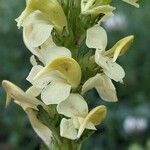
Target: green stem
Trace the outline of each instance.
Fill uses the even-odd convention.
[[[61,144],[57,144],[57,141],[56,143],[54,139],[52,142],[51,150],[81,150],[81,148],[82,144],[77,142],[73,141],[63,138],[62,141],[62,143]]]

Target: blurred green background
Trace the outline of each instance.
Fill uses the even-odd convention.
[[[109,39],[109,43],[108,47],[110,47],[117,41],[127,35],[134,34],[135,36],[135,40],[133,45],[125,56],[120,57],[119,62],[123,65],[126,72],[125,83],[124,85],[116,84],[119,98],[119,103],[105,103],[98,99],[98,95],[94,90],[88,93],[88,98],[95,96],[95,100],[89,101],[89,105],[92,106],[98,104],[105,104],[109,110],[107,118],[103,124],[99,126],[95,134],[88,140],[84,144],[83,149],[86,150],[150,150],[150,51],[149,47],[150,43],[150,0],[145,0],[140,2],[141,8],[137,9],[118,0],[118,1],[113,4],[118,7],[115,12],[116,16],[106,22],[103,26],[105,26],[108,32]],[[0,0],[0,82],[4,79],[10,80],[24,89],[28,88],[28,83],[25,79],[28,74],[31,67],[29,61],[30,53],[23,44],[22,37],[22,31],[17,29],[14,19],[18,17],[25,6],[25,1],[17,0]],[[12,104],[5,110],[5,93],[0,86],[0,150],[31,150],[40,149],[40,140],[31,128],[29,121],[22,109],[14,104]]]

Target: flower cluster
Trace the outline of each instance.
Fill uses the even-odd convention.
[[[9,81],[4,80],[2,84],[7,93],[7,97],[6,104],[8,105],[11,100],[21,106],[27,114],[34,130],[38,134],[48,147],[50,147],[53,140],[62,138],[66,138],[72,140],[79,140],[81,136],[84,136],[86,130],[96,130],[95,126],[101,123],[106,116],[107,112],[106,106],[102,105],[96,107],[89,110],[85,97],[87,91],[95,88],[102,100],[109,102],[114,102],[118,101],[115,87],[112,81],[123,83],[123,79],[125,76],[125,70],[116,62],[117,58],[125,53],[133,41],[134,36],[130,35],[120,40],[111,48],[107,50],[107,34],[105,30],[101,25],[109,16],[113,15],[114,7],[109,4],[111,4],[110,0],[78,0],[74,1],[70,0],[46,0],[42,1],[38,0],[27,0],[25,9],[20,16],[16,19],[18,28],[23,27],[23,39],[26,46],[32,54],[30,61],[33,67],[26,79],[32,84],[26,91],[24,91]],[[135,6],[138,7],[137,0],[122,0]],[[49,121],[45,122],[43,118],[42,112],[47,114]]]

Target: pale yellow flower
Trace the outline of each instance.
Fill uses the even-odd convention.
[[[79,129],[78,133],[77,138],[81,138],[80,137],[85,129],[88,123],[91,123],[95,126],[100,124],[104,119],[106,117],[107,111],[106,107],[103,105],[99,106],[98,106],[91,110],[85,118],[82,123]]]
[[[49,62],[50,56],[54,58],[53,56],[60,52],[64,51],[64,53],[69,53],[69,55],[71,55],[66,48],[62,47],[58,47],[53,41],[52,36],[51,34],[54,26],[50,24],[49,23],[44,13],[43,13],[39,11],[35,11],[29,15],[25,20],[23,26],[23,38],[24,42],[27,47],[34,55],[38,57],[38,59],[44,63],[45,64]]]
[[[80,138],[80,137],[85,129],[96,130],[95,125],[96,125],[100,124],[105,117],[106,115],[106,107],[104,106],[99,106],[95,108],[88,113],[88,107],[86,102],[82,96],[78,94],[70,94],[70,95],[66,100],[62,102],[57,105],[57,109],[58,113],[62,114],[65,116],[70,118],[71,119],[67,119],[63,118],[60,125],[60,134],[63,138],[64,137],[74,140]]]
[[[111,102],[115,102],[118,100],[115,87],[112,82],[111,79],[115,80],[117,82],[123,82],[123,79],[125,75],[125,73],[123,69],[120,65],[116,63],[117,58],[125,53],[133,41],[134,37],[135,36],[128,36],[120,40],[110,49],[106,51],[107,41],[107,36],[106,32],[101,26],[97,25],[95,25],[95,26],[87,30],[86,44],[89,48],[93,48],[96,49],[95,56],[95,61],[102,69],[103,73],[100,73],[91,78],[90,78],[83,84],[82,89],[82,94],[83,94],[94,87],[97,91],[99,95],[103,100]]]
[[[3,88],[6,90],[7,95],[6,102],[6,107],[10,102],[12,100],[17,104],[21,106],[27,114],[28,116],[32,126],[35,131],[39,136],[45,143],[48,147],[50,147],[52,134],[49,128],[40,122],[37,117],[37,113],[38,109],[37,106],[39,105],[43,106],[44,109],[47,109],[45,104],[33,96],[35,94],[29,94],[29,92],[25,92],[17,86],[10,82],[11,81],[4,80],[2,83]],[[33,93],[33,92],[34,91],[30,92]]]
[[[103,72],[109,77],[117,82],[122,82],[123,79],[125,75],[125,73],[123,69],[120,65],[115,62],[119,55],[120,55],[124,54],[133,41],[134,37],[135,36],[128,36],[118,41],[110,50],[106,51],[107,41],[107,36],[106,32],[103,28],[98,25],[95,25],[95,26],[87,30],[87,32],[86,45],[90,48],[94,48],[96,49],[95,56],[95,62],[101,67],[102,67]]]
[[[3,88],[4,88],[7,93],[6,106],[11,102],[11,100],[17,101],[17,103],[19,103],[23,105],[24,106],[29,107],[35,109],[37,109],[37,106],[40,105],[44,106],[44,104],[36,98],[31,96],[28,96],[24,91],[14,84],[9,81],[5,80],[2,83]]]
[[[81,78],[81,70],[79,65],[75,60],[70,57],[66,57],[64,56],[62,57],[58,57],[55,59],[51,61],[44,67],[39,65],[33,66],[33,67],[27,79],[31,84],[38,89],[41,89],[41,98],[45,104],[49,105],[50,104],[57,104],[64,100],[69,96],[71,89],[77,88],[78,84],[79,85]]]
[[[40,58],[42,52],[41,51],[47,49],[51,50],[53,48],[55,49],[56,46],[52,38],[52,33],[53,29],[55,29],[59,32],[63,32],[61,31],[66,27],[67,29],[67,23],[65,15],[60,5],[57,1],[58,0],[46,0],[43,2],[42,2],[39,0],[29,0],[25,9],[20,16],[16,20],[18,23],[18,27],[24,26],[23,27],[23,39],[25,44],[29,50],[41,60],[43,58]]]

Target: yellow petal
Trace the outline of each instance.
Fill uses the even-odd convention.
[[[61,31],[62,31],[64,27],[67,27],[67,22],[66,17],[63,10],[61,6],[58,2],[57,0],[43,0],[45,1],[37,0],[28,0],[27,5],[25,9],[22,13],[20,17],[17,19],[18,25],[18,27],[23,26],[21,25],[25,22],[24,21],[29,14],[36,10],[39,10],[47,15],[47,16],[49,20],[56,28],[57,29]]]
[[[6,90],[7,94],[6,104],[8,105],[10,101],[11,98],[16,101],[18,101],[21,105],[25,105],[25,106],[30,108],[37,109],[37,106],[40,105],[44,106],[45,108],[45,105],[40,101],[34,97],[33,97],[30,95],[28,95],[21,89],[14,84],[9,81],[5,80],[2,83],[3,88]]]
[[[67,81],[72,87],[72,88],[76,88],[79,84],[81,79],[81,69],[79,65],[74,59],[67,57],[60,57],[56,59],[43,68],[36,76],[34,79],[36,80],[37,79],[47,75],[52,71],[56,70],[60,72]]]
[[[134,36],[132,35],[130,36],[128,36],[120,40],[109,50],[105,52],[105,56],[112,57],[113,57],[113,62],[115,62],[118,57],[119,56],[123,55],[127,50],[132,43],[134,39]]]
[[[95,130],[96,130],[95,126],[92,122],[88,122],[86,126],[86,129]],[[84,121],[84,118],[80,117],[78,117],[78,121],[81,126],[82,125]],[[79,129],[80,126],[77,128]]]
[[[37,134],[44,142],[49,148],[51,144],[51,141],[52,133],[50,129],[39,121],[36,115],[38,115],[35,113],[37,112],[31,109],[32,108],[27,108],[25,111],[27,114],[33,128]]]
[[[94,124],[95,125],[97,125],[101,123],[104,119],[106,117],[107,111],[106,107],[103,105],[96,107],[89,112],[89,113],[80,127],[78,132],[78,136],[77,136],[79,139],[85,129],[88,123],[90,122]]]
[[[123,1],[138,8],[139,8],[139,4],[138,3],[137,4],[138,0],[121,0]]]
[[[107,110],[105,106],[103,105],[96,107],[90,111],[86,118],[85,117],[85,121],[90,122],[91,122],[96,125],[100,124],[104,119],[106,116]]]

